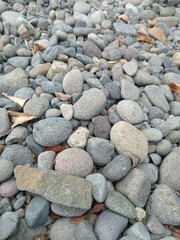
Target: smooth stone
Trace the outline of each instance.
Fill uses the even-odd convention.
[[[156,153],[160,155],[161,156],[165,156],[170,153],[172,149],[172,145],[170,141],[166,139],[162,139],[158,144],[157,142],[156,149]]]
[[[129,100],[121,100],[117,105],[117,111],[120,116],[120,118],[126,122],[130,123],[131,124],[136,124],[141,122],[145,119],[144,118],[143,112],[141,108],[135,101]]]
[[[93,168],[93,161],[91,157],[85,150],[77,148],[68,148],[70,149],[66,149],[58,154],[55,159],[55,170],[57,171],[61,174],[70,174],[75,176],[84,177],[85,177],[92,172]]]
[[[162,22],[166,24],[169,28],[174,27],[175,27],[179,24],[179,20],[178,17],[174,16],[168,16],[164,17],[157,17],[154,19],[156,23],[157,22]]]
[[[35,92],[32,88],[28,87],[23,87],[19,89],[14,93],[14,96],[19,98],[26,99],[31,99],[35,93]]]
[[[13,11],[6,11],[1,14],[1,15],[3,22],[6,22],[12,26],[15,25],[17,28],[18,26],[18,18],[23,18],[23,14]]]
[[[83,127],[79,126],[81,127],[76,128],[78,129],[74,131],[70,136],[67,141],[67,142],[71,148],[84,148],[86,146],[89,135],[89,130],[87,128]]]
[[[160,84],[160,80],[154,76],[151,75],[147,72],[143,70],[138,70],[134,78],[134,81],[136,85],[141,86],[145,86],[151,84],[155,84],[159,85]]]
[[[121,59],[122,55],[119,48],[116,46],[111,45],[106,47],[103,49],[102,55],[102,59],[103,58],[109,61],[117,61]]]
[[[169,105],[162,91],[162,89],[157,86],[153,85],[150,85],[145,87],[145,92],[148,97],[153,104],[154,105],[158,107],[159,107],[166,112],[168,112],[170,109]]]
[[[74,109],[74,118],[76,118],[82,120],[88,120],[96,116],[104,109],[106,102],[106,98],[104,94],[101,90],[94,88],[89,89],[91,90],[84,91],[84,92],[81,98],[75,103],[73,107]]]
[[[49,107],[49,102],[46,98],[40,97],[35,97],[31,99],[25,103],[24,108],[24,113],[31,115],[32,115],[38,118],[42,116],[46,112]]]
[[[10,58],[16,56],[16,53],[17,47],[9,43],[7,44],[6,44],[3,50],[4,55],[8,58]]]
[[[13,57],[9,58],[7,62],[11,65],[16,68],[20,68],[24,69],[28,66],[30,62],[30,58],[28,57],[14,56],[16,57]]]
[[[87,2],[83,2],[79,1],[81,2],[76,2],[73,7],[73,11],[75,12],[79,12],[84,14],[88,14],[89,13],[91,8],[90,4],[86,3]]]
[[[90,139],[89,139],[86,146],[86,150],[91,156],[95,164],[99,166],[104,166],[111,161],[112,157],[114,153],[114,147],[113,143],[108,140],[100,138],[94,137]]]
[[[119,84],[119,83],[114,81],[112,82],[107,82],[104,86],[108,91],[111,98],[114,99],[119,99],[117,100],[121,99],[121,94]]]
[[[71,120],[73,116],[73,105],[71,104],[62,103],[60,106],[60,110],[62,114],[62,117],[67,120]]]
[[[120,192],[121,193],[126,197],[137,207],[144,207],[147,201],[150,194],[151,185],[150,181],[148,177],[142,170],[134,168],[121,180],[116,183],[116,191]]]
[[[51,66],[51,64],[49,63],[42,63],[44,64],[39,64],[35,66],[30,70],[29,75],[30,77],[35,79],[38,75],[46,76],[46,75],[48,72]]]
[[[173,93],[172,92],[169,86],[167,85],[162,85],[160,86],[164,94],[164,95],[169,102],[173,101],[174,99]]]
[[[152,128],[156,128],[156,129],[160,130],[163,135],[163,137],[165,137],[169,134],[170,130],[169,124],[166,124],[168,123],[164,120],[157,118],[153,118],[155,119],[152,119],[150,123]]]
[[[179,175],[180,168],[179,157],[180,151],[180,147],[178,147],[167,155],[163,160],[160,167],[160,182],[161,184],[165,184],[172,188],[173,190],[180,191],[180,173]]]
[[[172,144],[174,143],[177,144],[180,140],[180,131],[178,130],[176,131],[171,131],[169,135],[168,134],[167,138]]]
[[[32,155],[31,151],[26,147],[22,145],[18,144],[12,144],[14,145],[7,146],[3,151],[0,157],[0,161],[7,160],[11,161],[12,162],[14,166],[19,165],[23,165],[28,164],[32,165],[32,164],[34,161],[34,157]]]
[[[68,207],[72,207],[84,209],[91,209],[92,199],[91,192],[92,188],[91,184],[86,180],[82,178],[76,176],[68,175],[61,175],[58,171],[50,170],[45,172],[39,169],[26,167],[20,165],[15,168],[14,173],[16,178],[16,182],[19,190],[24,191],[28,191],[32,193],[37,194],[52,202],[63,205]]]
[[[54,61],[52,60],[55,60],[57,57],[59,51],[58,46],[54,45],[56,46],[50,46],[45,49],[42,54],[42,59],[46,62],[50,63]]]
[[[87,37],[88,40],[93,41],[102,51],[106,46],[106,45],[104,41],[102,41],[104,40],[100,38],[97,34],[93,33],[89,33]]]
[[[148,116],[150,120],[155,119],[163,119],[164,117],[164,112],[161,108],[154,106],[153,106],[149,108],[149,111]]]
[[[151,19],[151,20],[155,18],[156,16],[155,12],[154,12],[151,10],[144,10],[142,11],[141,11],[139,15],[140,19],[145,19],[143,20]]]
[[[149,240],[151,239],[150,234],[145,225],[141,222],[137,222],[135,223],[125,231],[124,235],[132,235],[137,237],[142,240]]]
[[[25,140],[28,135],[28,131],[25,127],[19,126],[18,126],[14,128],[7,137],[5,141],[6,144],[9,145],[16,143],[21,143]]]
[[[138,69],[138,62],[137,64],[136,60],[132,59],[134,60],[129,61],[131,62],[127,62],[123,65],[123,69],[127,75],[132,76],[134,76],[136,73]]]
[[[92,187],[92,193],[93,197],[98,203],[102,203],[105,199],[107,194],[107,183],[105,178],[102,174],[98,173],[93,173],[95,174],[91,174],[87,176],[86,177],[85,179],[89,181],[90,183],[91,181]]]
[[[4,196],[0,202],[0,215],[2,215],[7,212],[12,212],[12,206],[11,202],[9,198],[5,198]]]
[[[61,218],[56,221],[55,222],[50,230],[50,239],[53,240],[59,240],[59,237],[60,235],[63,240],[75,239],[75,230],[77,226],[77,224],[73,224],[71,223],[69,218]]]
[[[137,86],[134,85],[130,82],[126,80],[122,79],[121,82],[121,95],[124,100],[130,100],[137,101],[139,97],[140,93],[140,92]]]
[[[103,169],[103,174],[108,181],[118,181],[128,174],[129,170],[130,171],[132,163],[131,162],[130,158],[125,155],[118,155],[106,165]]]
[[[114,212],[109,210],[106,210],[99,214],[99,215],[97,220],[95,224],[94,231],[98,239],[99,240],[117,240],[119,236],[123,231],[127,225],[128,223],[128,219]]]
[[[25,215],[25,219],[27,223],[28,226],[32,228],[35,227],[39,226],[45,223],[48,217],[49,213],[49,202],[47,200],[40,196],[35,196],[30,202],[26,210]]]
[[[161,131],[155,128],[145,128],[141,130],[142,132],[146,137],[148,141],[158,142],[159,141],[163,138],[163,135]]]
[[[45,81],[41,83],[41,86],[42,88],[46,93],[53,94],[56,92],[63,92],[63,89],[61,84],[57,82]]]
[[[134,38],[137,34],[137,32],[134,26],[129,24],[127,24],[122,21],[123,22],[118,22],[114,23],[114,27],[116,32],[120,35],[127,36],[127,35],[134,36]]]
[[[171,103],[170,101],[170,114],[172,114],[174,116],[180,116],[180,102],[176,101],[172,101]]]
[[[167,224],[175,226],[179,226],[180,212],[180,199],[176,192],[169,187],[169,186],[163,184],[159,184],[154,191],[150,196],[147,203],[146,208],[147,214],[151,215],[155,215],[162,224]]]
[[[96,137],[100,138],[109,139],[110,132],[111,128],[111,124],[109,123],[108,118],[107,116],[96,116],[98,117],[93,118],[90,124],[89,125],[89,129],[91,129],[92,127],[93,135]]]
[[[164,233],[165,229],[164,227],[158,219],[159,218],[157,218],[153,215],[149,217],[147,221],[146,226],[151,233],[158,234],[162,234]]]
[[[0,161],[0,183],[6,180],[12,175],[14,168],[13,164],[12,162],[7,160],[2,160],[4,161]]]
[[[53,151],[47,151],[40,153],[38,156],[38,168],[42,169],[43,170],[53,169],[53,163],[55,159],[56,153]]]
[[[28,80],[26,74],[24,70],[20,68],[17,68],[11,71],[11,72],[6,74],[2,76],[0,76],[0,90],[1,94],[3,92],[7,94],[12,96],[17,90],[23,87],[27,87],[28,85]]]
[[[87,212],[87,209],[84,209],[72,207],[68,207],[61,204],[51,203],[51,208],[52,212],[53,212],[61,216],[66,217],[76,217],[81,216]]]
[[[66,140],[70,135],[72,132],[72,127],[71,122],[63,118],[57,117],[52,117],[44,120],[41,120],[36,123],[33,129],[33,136],[36,142],[43,146],[54,146],[60,144]]]
[[[0,216],[0,239],[3,240],[7,239],[13,235],[16,234],[19,229],[18,223],[19,225],[19,220],[18,215],[14,212],[7,212]]]
[[[18,190],[15,178],[13,176],[9,178],[5,181],[0,184],[0,196],[5,197],[12,197],[16,194],[17,194],[19,190]]]
[[[101,22],[105,19],[105,15],[103,11],[99,10],[95,10],[97,11],[92,12],[90,17],[93,24],[101,24]]]
[[[101,57],[101,53],[102,53],[101,49],[92,41],[88,40],[87,41],[83,43],[83,48],[84,54],[88,56],[89,57],[94,58],[92,57],[97,57],[99,60]]]
[[[176,84],[180,84],[179,74],[172,72],[167,72],[169,73],[165,73],[163,77],[162,83],[165,84],[169,84],[171,82]]]
[[[152,159],[153,164],[158,165],[161,163],[162,159],[162,158],[159,154],[155,153],[150,153],[152,154],[149,154],[151,161]]]
[[[16,211],[17,210],[21,208],[22,206],[23,208],[23,204],[24,205],[26,201],[26,197],[23,196],[19,198],[14,202],[13,207]]]
[[[83,76],[81,72],[79,71],[81,70],[75,69],[77,70],[72,70],[66,74],[64,78],[63,79],[62,85],[65,93],[71,95],[74,93],[81,93],[83,89]]]
[[[45,118],[56,117],[60,117],[61,115],[61,111],[60,110],[55,108],[50,108],[52,109],[48,109],[45,113]]]
[[[118,122],[119,123],[114,124],[111,130],[110,135],[111,142],[115,145],[116,151],[120,154],[124,154],[132,158],[136,156],[140,159],[140,163],[146,160],[148,152],[148,142],[146,136],[140,131],[132,125],[126,122],[122,121]]]
[[[10,128],[10,123],[8,113],[6,109],[4,108],[0,108],[0,117],[1,115],[0,122],[0,127],[1,125],[0,130],[0,135],[2,135],[7,132]]]
[[[171,115],[166,119],[166,123],[169,125],[170,129],[171,130],[175,130],[180,129],[180,116],[175,116]]]
[[[126,236],[125,236],[119,239],[120,240],[142,240],[132,235],[128,235]]]
[[[120,193],[116,191],[109,191],[105,200],[105,206],[112,211],[117,213],[121,215],[122,216],[126,217],[130,219],[132,219],[136,217],[136,210],[133,204],[125,197]]]
[[[146,175],[147,173],[148,178],[149,177],[151,184],[155,184],[153,183],[157,182],[158,178],[158,169],[154,164],[150,163],[143,163],[138,165],[138,169],[142,170]]]
[[[6,2],[0,1],[0,14],[1,14],[6,11],[6,7],[7,7],[5,3]]]
[[[97,240],[97,238],[95,234],[94,233],[93,228],[90,222],[86,220],[83,221],[79,224],[77,226],[75,230],[75,239],[82,240],[86,239],[91,240]]]
[[[34,138],[32,134],[31,134],[26,138],[25,142],[29,149],[37,156],[42,152],[44,151],[45,147],[37,143]]]
[[[74,27],[73,30],[74,35],[77,37],[82,37],[80,36],[86,37],[89,35],[87,34],[93,33],[95,34],[97,32],[96,29],[95,29],[91,27]],[[89,23],[89,18],[84,20],[86,20],[86,22],[88,21]],[[92,24],[90,21],[89,25],[91,26]],[[79,57],[81,56],[79,55],[78,55]],[[84,19],[84,16],[83,17]]]

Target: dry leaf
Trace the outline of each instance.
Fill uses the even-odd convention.
[[[151,37],[152,37],[158,40],[158,41],[165,42],[166,40],[166,36],[164,32],[161,28],[155,27],[152,28],[148,30],[148,31]]]
[[[12,121],[13,123],[11,127],[12,130],[15,126],[16,126],[24,123],[34,119],[36,118],[35,116],[28,114],[17,112],[9,110],[7,113],[8,113],[11,119],[11,123]]]
[[[46,240],[47,239],[44,235],[40,235],[36,237],[35,236],[34,240]]]
[[[149,27],[153,27],[156,23],[156,21],[154,20],[149,20],[151,19],[147,20],[147,22],[149,26]]]
[[[32,198],[30,195],[26,195],[25,197],[27,205],[28,204],[29,204]]]
[[[49,218],[55,219],[59,219],[60,216],[53,212],[50,212],[49,216],[51,217]]]
[[[47,147],[46,146],[45,151],[49,151],[60,152],[66,149],[66,147],[61,145],[56,145],[58,146]]]
[[[94,206],[88,213],[84,215],[79,217],[75,217],[71,218],[71,223],[76,224],[78,224],[84,220],[89,214],[93,213],[97,213],[101,211],[101,210],[105,208],[105,205],[103,204],[98,204]]]
[[[180,93],[180,84],[172,83],[172,82],[168,84],[171,90],[177,93]]]
[[[36,52],[44,50],[44,46],[37,44],[33,44],[32,47],[32,54],[34,55]]]
[[[123,15],[118,16],[118,19],[120,19],[127,23],[129,19],[127,15],[125,14],[121,14]]]
[[[122,60],[114,61],[108,61],[110,70],[117,64],[123,65],[128,61],[124,59],[120,59]]]
[[[10,100],[18,104],[22,107],[24,106],[24,104],[30,99],[24,99],[12,96],[5,94],[7,93],[2,93],[2,95],[3,95],[9,99]]]
[[[146,43],[150,44],[151,42],[151,38],[149,36],[142,34],[138,34],[138,36],[136,38],[137,41]]]
[[[59,99],[63,101],[66,101],[70,99],[71,97],[71,95],[66,94],[59,92],[55,92],[55,96]]]

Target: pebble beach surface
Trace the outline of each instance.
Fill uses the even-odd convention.
[[[180,69],[180,0],[81,0],[15,0],[0,1],[0,170],[0,240],[150,240],[180,240]],[[87,214],[85,218],[78,218]]]

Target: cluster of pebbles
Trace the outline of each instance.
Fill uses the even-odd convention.
[[[180,0],[81,0],[15,0],[0,1],[0,144],[0,240],[31,240],[35,239],[70,240],[171,240],[177,239],[167,226],[176,227],[180,225],[180,96],[170,88],[170,83],[179,86],[180,82]],[[92,213],[79,223],[72,222],[72,218],[82,216],[99,203],[105,205],[99,213]],[[33,116],[33,120],[22,122],[17,113],[21,113],[22,117]],[[23,107],[19,105],[12,97],[26,101]],[[22,123],[12,127],[13,121],[17,122]]]

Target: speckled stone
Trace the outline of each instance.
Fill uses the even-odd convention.
[[[6,180],[12,175],[14,167],[12,162],[7,160],[2,160],[4,161],[0,161],[0,183]]]
[[[18,193],[19,190],[18,190],[15,178],[14,177],[10,177],[9,179],[0,184],[0,196],[5,197],[11,197]]]
[[[46,98],[40,97],[35,97],[26,102],[26,104],[24,106],[24,113],[32,115],[37,117],[38,118],[42,116],[46,112],[49,107],[49,102]]]

